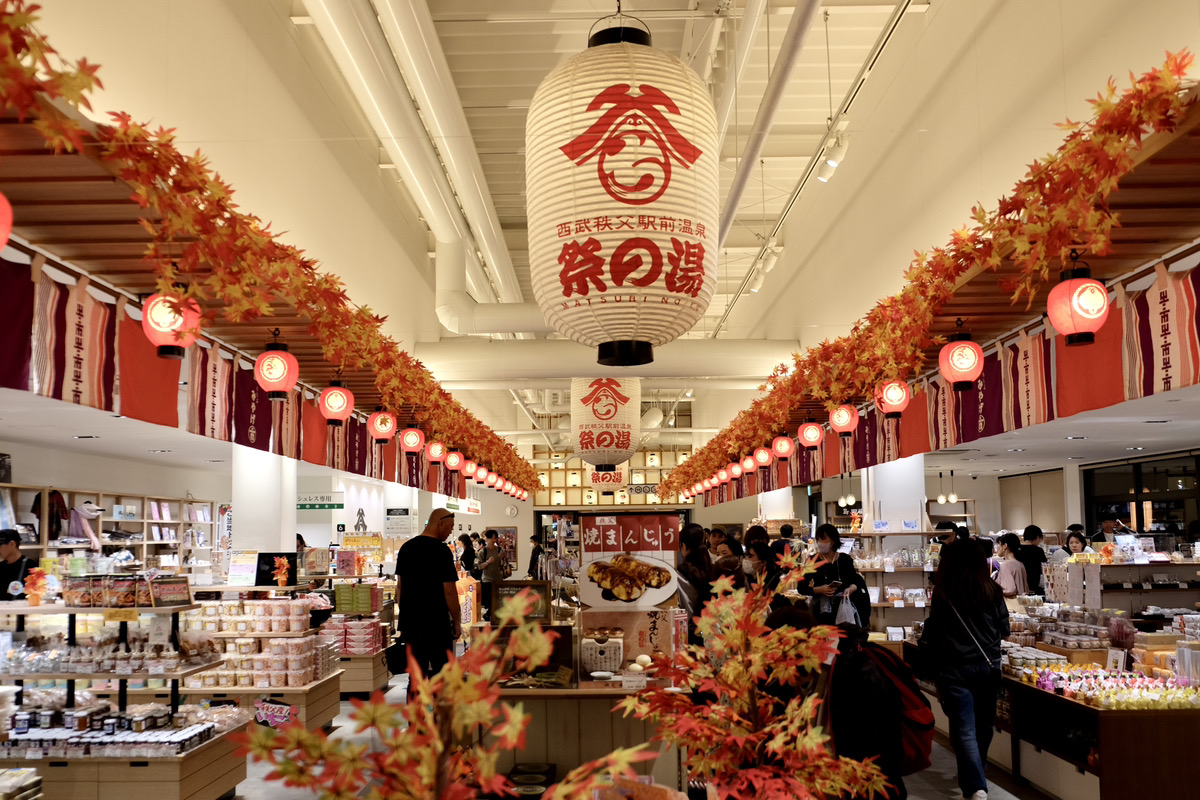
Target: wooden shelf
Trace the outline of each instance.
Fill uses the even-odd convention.
[[[116,608],[74,607],[51,605],[30,606],[25,604],[8,604],[0,603],[0,615],[33,615],[56,614],[102,614],[108,611],[125,611],[134,610],[140,615],[159,615],[179,613],[199,609],[199,604],[159,607]]]
[[[928,515],[932,517],[934,516],[941,517],[973,518],[977,516],[975,513],[936,513],[931,511]]]
[[[0,674],[0,680],[9,681],[80,680],[147,680],[151,679],[174,680],[181,680],[192,675],[215,668],[221,665],[224,661],[218,660],[203,665],[193,666],[169,672],[153,673],[142,672],[123,674],[109,672],[99,673],[42,673]]]
[[[301,632],[283,632],[273,633],[251,632],[234,632],[226,631],[209,633],[213,638],[224,639],[255,638],[262,638],[266,639],[275,638],[301,638],[318,634],[319,628],[311,628]]]

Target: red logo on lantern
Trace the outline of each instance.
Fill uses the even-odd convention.
[[[630,398],[621,393],[621,383],[614,379],[596,379],[589,384],[590,391],[580,402],[590,407],[595,418],[602,421],[612,419],[620,408],[629,402]]]
[[[816,423],[809,422],[801,426],[799,430],[799,437],[807,449],[814,450],[818,448],[822,442],[824,437],[824,430],[822,426]]]
[[[605,293],[609,288],[604,279],[606,261],[599,241],[592,236],[582,241],[572,240],[564,243],[557,260],[562,267],[559,277],[564,297],[587,296],[593,287],[598,293]],[[616,287],[632,286],[643,288],[654,284],[663,273],[663,253],[656,241],[643,237],[632,237],[617,246],[608,262],[610,279]],[[705,272],[705,247],[702,243],[689,242],[671,237],[672,252],[667,253],[666,260],[670,267],[665,276],[665,284],[668,292],[696,297],[703,287]],[[634,275],[645,267],[644,274]]]
[[[688,170],[703,153],[677,130],[662,111],[680,115],[679,108],[665,92],[646,84],[639,85],[640,95],[632,95],[630,84],[617,84],[601,91],[587,107],[587,111],[597,111],[609,106],[608,110],[589,128],[560,150],[577,165],[582,165],[598,155],[597,172],[602,188],[616,201],[630,205],[646,205],[660,198],[669,186],[673,159]],[[631,176],[633,181],[626,183],[618,176],[618,171],[647,170]],[[611,158],[620,162],[610,167],[607,160]],[[650,154],[642,155],[641,149],[651,150]]]

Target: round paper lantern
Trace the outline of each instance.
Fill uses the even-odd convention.
[[[254,376],[260,388],[268,393],[269,401],[283,401],[287,399],[288,394],[295,386],[298,380],[299,366],[297,359],[289,352],[286,344],[278,342],[266,343],[265,351],[256,358]]]
[[[340,427],[352,414],[354,410],[354,395],[337,380],[333,380],[329,387],[322,391],[318,400],[318,406],[328,425],[332,427]]]
[[[732,479],[739,479],[744,475],[744,471],[740,463],[734,462],[727,467]]]
[[[774,459],[772,451],[764,447],[761,447],[756,449],[753,456],[755,464],[759,467],[765,467],[770,466]]]
[[[911,399],[912,395],[911,389],[906,381],[892,380],[884,383],[877,387],[875,394],[875,401],[877,409],[884,413],[885,418],[896,419],[900,418]]]
[[[713,487],[712,480],[710,479],[706,479],[702,482],[704,491],[710,491]]]
[[[723,468],[717,471],[717,482],[721,484],[728,484],[731,479],[731,474],[727,468]]]
[[[1052,289],[1048,298],[1047,311],[1055,330],[1064,335],[1067,346],[1089,344],[1095,342],[1095,334],[1105,323],[1109,309],[1109,299],[1107,290],[1101,282],[1091,278],[1089,269],[1082,267],[1063,271],[1061,282]]]
[[[693,494],[701,494],[704,488],[701,482],[696,482],[698,483],[694,484],[691,490]]]
[[[823,426],[814,422],[807,422],[800,426],[798,433],[799,441],[804,444],[806,449],[812,451],[816,450],[820,447],[825,435]]]
[[[954,391],[966,391],[972,388],[982,371],[984,355],[981,347],[971,340],[971,334],[964,332],[960,332],[951,335],[948,342],[941,349],[939,355],[939,370],[942,377],[951,384]]]
[[[598,349],[598,363],[614,367],[652,362],[653,346],[666,344],[690,330],[702,318],[715,290],[719,231],[718,143],[715,112],[709,91],[697,74],[673,54],[650,47],[649,35],[638,29],[612,28],[593,35],[588,48],[551,72],[537,89],[526,117],[526,197],[532,284],[537,303],[550,324],[566,337]]]
[[[503,490],[507,494],[511,494],[513,489],[513,485],[511,481],[505,480]]]
[[[485,466],[481,465],[477,467],[474,478],[476,482],[486,484],[487,478],[490,473],[488,469]]]
[[[382,409],[378,409],[368,417],[368,431],[377,444],[385,444],[395,436],[397,428],[397,421],[395,415]]]
[[[460,472],[463,464],[463,457],[461,453],[456,451],[449,451],[445,454],[444,461],[445,468],[454,472]]]
[[[859,413],[856,407],[844,403],[830,412],[830,427],[841,436],[850,437],[859,424]]]
[[[616,465],[628,461],[640,443],[641,385],[639,378],[600,378],[594,379],[574,378],[571,384],[571,433],[576,452],[582,460],[593,465],[599,472],[614,471]]]
[[[789,437],[783,436],[779,436],[774,439],[772,443],[772,450],[775,457],[784,461],[794,454],[796,445],[794,440]]]
[[[188,298],[182,302],[180,314],[172,305],[172,298],[166,295],[155,293],[142,306],[142,325],[144,333],[152,344],[156,345],[158,358],[172,360],[181,360],[187,347],[191,346],[196,340],[195,330],[198,326],[201,318],[201,309],[194,299]]]
[[[440,463],[444,461],[447,453],[447,449],[445,445],[438,441],[434,441],[427,444],[425,449],[425,453],[427,460],[433,463]]]
[[[460,471],[466,478],[474,480],[475,474],[478,468],[477,462],[469,460],[466,460],[460,468]]]
[[[486,476],[486,485],[490,488],[494,488],[499,480],[500,480],[500,476],[495,472],[489,471]]]
[[[12,207],[6,196],[0,193],[0,248],[6,246],[11,236],[14,220]]]
[[[402,431],[400,435],[400,439],[401,449],[407,453],[413,453],[423,451],[425,442],[425,435],[420,429],[414,428],[409,428]]]
[[[757,466],[753,455],[748,455],[741,462],[744,474],[753,474],[753,473]]]

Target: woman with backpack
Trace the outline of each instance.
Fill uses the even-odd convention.
[[[957,760],[959,785],[965,800],[987,800],[986,761],[992,737],[1000,679],[1001,640],[1010,634],[1009,617],[1002,590],[990,577],[986,558],[977,543],[969,539],[955,541],[942,548],[929,615],[919,643],[923,661],[937,684],[941,705],[949,720],[950,738]]]

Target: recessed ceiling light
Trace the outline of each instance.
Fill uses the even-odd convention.
[[[1064,438],[1068,439],[1066,440],[1086,440],[1087,436],[1068,436]]]
[[[1144,424],[1166,424],[1172,421],[1170,420],[1146,420]]]
[[[1023,452],[1026,450],[1023,448],[1014,448],[1012,449],[1008,449],[1007,453],[1008,452]]]
[[[101,437],[95,435],[77,435],[73,437],[76,439],[97,439]]]
[[[1067,460],[1083,460],[1084,457],[1067,457]]]
[[[1141,447],[1127,447],[1126,450],[1129,451],[1141,451],[1145,448]]]
[[[155,454],[160,454],[171,453],[172,451],[168,449],[152,449],[147,452]]]

